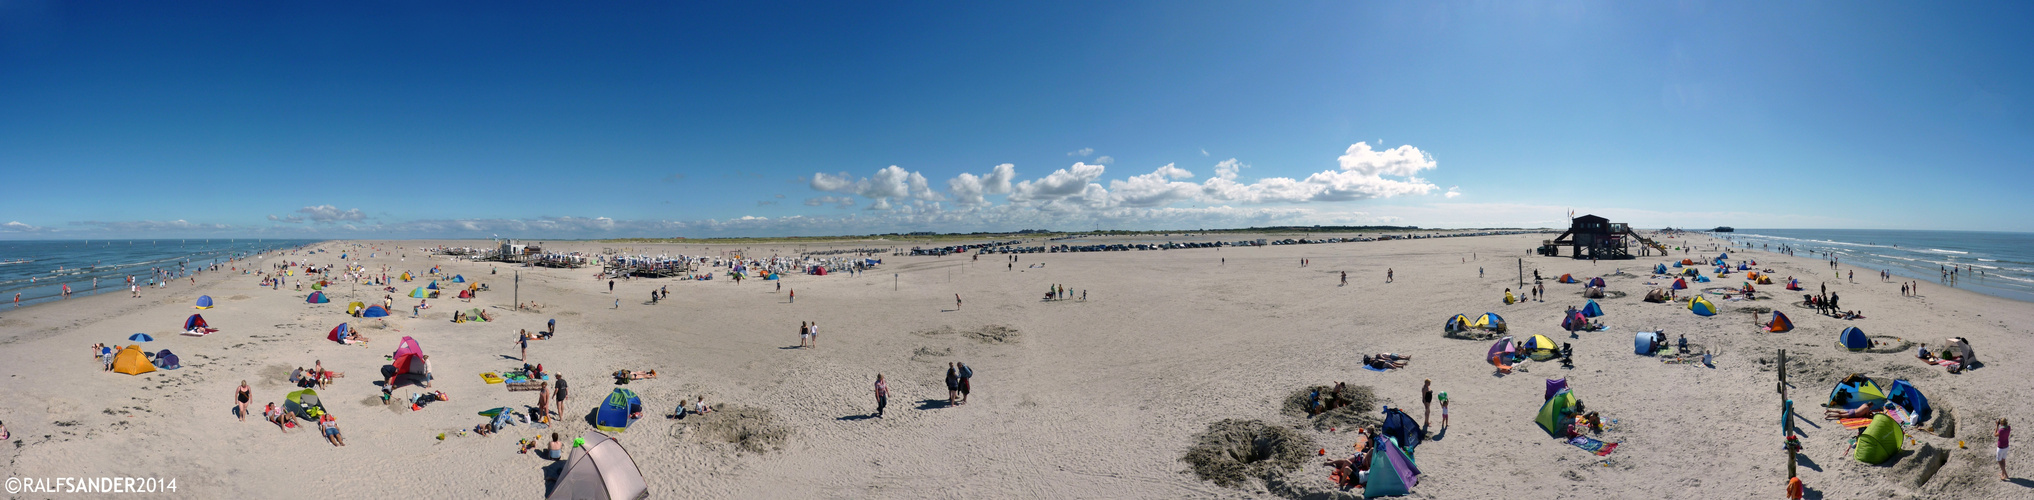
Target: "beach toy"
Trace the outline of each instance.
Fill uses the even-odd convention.
[[[1325,456],[1325,448],[1321,448],[1318,452],[1318,456]]]
[[[585,447],[585,440],[582,436],[578,438],[574,438],[573,442],[573,446],[577,448],[578,447]]]

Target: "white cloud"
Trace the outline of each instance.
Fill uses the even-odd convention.
[[[340,221],[360,221],[366,218],[365,214],[359,209],[340,210],[331,205],[321,205],[317,206],[309,206],[296,210],[297,213],[307,214],[309,221],[327,224]],[[278,220],[273,218],[270,220]]]
[[[1452,186],[1444,193],[1444,197],[1450,199],[1455,198],[1461,195],[1459,191],[1459,186]]]
[[[1127,179],[1110,181],[1109,190],[1113,192],[1113,200],[1116,205],[1134,207],[1150,207],[1167,205],[1172,203],[1196,199],[1202,187],[1198,184],[1170,180],[1194,177],[1192,173],[1176,167],[1172,164],[1167,164],[1148,174],[1133,176]]]
[[[1419,171],[1436,168],[1437,164],[1429,155],[1409,145],[1382,151],[1373,150],[1368,144],[1360,142],[1350,146],[1338,160],[1340,169],[1317,172],[1302,180],[1281,177],[1265,178],[1246,185],[1234,181],[1237,172],[1243,165],[1226,161],[1216,166],[1217,176],[1204,183],[1204,192],[1210,200],[1250,203],[1287,202],[1334,202],[1429,193],[1439,188],[1415,176]],[[1390,179],[1384,176],[1404,177],[1404,180]]]
[[[871,207],[888,207],[887,199],[902,199],[939,200],[943,197],[931,188],[926,178],[920,173],[908,171],[893,165],[879,170],[872,177],[856,180],[846,173],[835,174],[815,173],[810,182],[811,187],[816,190],[853,194],[877,200]]]
[[[1094,151],[1094,148],[1082,148],[1072,152],[1067,153],[1067,156],[1079,156],[1083,157],[1091,155]]]
[[[814,207],[831,204],[836,206],[836,208],[848,208],[854,206],[856,202],[855,198],[843,196],[842,197],[828,196],[823,196],[821,197],[809,198],[804,201],[805,206],[814,206]]]
[[[271,214],[266,217],[270,221],[289,223],[301,223],[305,221],[304,217],[292,215],[293,216],[280,216]]]
[[[1092,165],[1079,162],[1068,168],[1057,170],[1043,178],[1033,181],[1023,181],[1016,184],[1009,199],[1014,202],[1035,201],[1051,201],[1082,193],[1093,181],[1101,176],[1105,169],[1103,165]]]
[[[1202,156],[1206,157],[1210,156],[1209,152],[1204,148],[1200,148],[1200,152]]]
[[[1098,164],[1112,164],[1114,160],[1111,156],[1104,155],[1096,158],[1095,162]]]
[[[995,166],[989,174],[978,176],[971,173],[962,173],[948,181],[949,190],[956,202],[962,205],[981,205],[988,204],[983,195],[996,194],[1008,194],[1013,190],[1012,181],[1015,176],[1013,164],[1006,163]]]
[[[16,221],[11,221],[4,224],[0,224],[0,231],[11,232],[43,232],[49,230],[46,228],[27,224]]]

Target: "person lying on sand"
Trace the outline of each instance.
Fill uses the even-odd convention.
[[[1392,361],[1411,361],[1411,355],[1401,355],[1387,352],[1375,355],[1375,357]]]
[[[630,371],[627,376],[630,380],[655,379],[658,375],[655,369],[645,371]]]
[[[1404,362],[1398,362],[1375,357],[1368,355],[1364,355],[1362,362],[1364,365],[1379,369],[1391,369],[1404,367]]]
[[[1854,409],[1847,409],[1833,408],[1825,410],[1825,420],[1839,420],[1853,418],[1866,418],[1879,411],[1870,405],[1865,405]]]
[[[319,425],[324,436],[328,441],[335,446],[345,446],[342,435],[336,423],[336,418],[328,414],[322,416],[319,421]]]

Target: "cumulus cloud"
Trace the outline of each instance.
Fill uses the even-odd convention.
[[[990,173],[980,176],[970,173],[962,173],[948,181],[949,190],[957,204],[964,205],[983,205],[988,203],[983,196],[993,194],[1009,194],[1013,187],[1012,182],[1015,176],[1013,164],[1006,163],[994,166]]]
[[[1202,186],[1189,182],[1183,182],[1172,180],[1190,178],[1193,174],[1172,164],[1167,164],[1150,173],[1131,177],[1127,179],[1110,181],[1109,189],[1112,193],[1112,200],[1117,206],[1140,207],[1150,207],[1167,205],[1176,202],[1195,200]]]
[[[1098,164],[1112,164],[1114,160],[1111,156],[1104,155],[1096,158],[1095,162]]]
[[[1071,196],[1084,193],[1093,182],[1103,174],[1105,166],[1076,162],[1072,167],[1057,170],[1043,178],[1030,181],[1023,181],[1016,184],[1009,199],[1018,202],[1035,201],[1052,201]]]
[[[1444,194],[1444,198],[1455,198],[1461,195],[1459,191],[1459,186],[1450,186]]]
[[[856,179],[844,172],[837,174],[816,173],[810,180],[810,186],[816,190],[857,195],[876,200],[872,207],[880,206],[887,208],[889,199],[940,200],[942,195],[932,189],[927,179],[921,173],[908,171],[893,165],[877,171],[875,175],[867,178]]]
[[[1365,142],[1352,145],[1338,159],[1339,169],[1318,172],[1299,180],[1282,177],[1265,178],[1250,184],[1234,182],[1235,172],[1243,165],[1226,163],[1217,166],[1217,177],[1206,182],[1204,192],[1210,200],[1250,203],[1289,202],[1328,202],[1391,197],[1416,194],[1427,194],[1439,188],[1416,176],[1420,171],[1436,168],[1437,164],[1430,155],[1409,145],[1381,151],[1375,150]]]
[[[1084,157],[1090,155],[1094,152],[1094,148],[1083,148],[1067,153],[1067,156],[1079,156]]]
[[[26,233],[41,232],[47,231],[47,228],[27,224],[16,221],[11,221],[4,224],[0,224],[0,231],[9,232],[22,232]]]
[[[365,213],[358,209],[340,210],[331,205],[320,205],[318,206],[309,206],[298,209],[296,213],[305,214],[309,220],[316,223],[327,224],[344,221],[360,221],[366,219]]]

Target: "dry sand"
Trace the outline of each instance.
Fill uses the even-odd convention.
[[[1990,461],[1990,420],[2003,415],[2030,424],[2028,342],[2034,306],[1926,283],[1917,299],[1861,268],[1859,283],[1829,282],[1848,309],[1862,309],[1870,319],[1846,321],[1817,316],[1775,285],[1765,288],[1781,300],[1718,303],[1726,314],[1700,318],[1677,306],[1640,302],[1655,258],[1601,263],[1525,255],[1545,234],[1339,244],[1019,256],[1016,270],[1005,270],[1005,256],[891,257],[867,275],[789,276],[783,287],[800,292],[793,305],[768,282],[633,280],[609,295],[592,270],[522,269],[521,299],[546,305],[542,313],[511,311],[510,267],[427,258],[417,247],[485,242],[327,242],[318,248],[382,247],[365,265],[422,272],[435,264],[493,287],[470,305],[448,298],[414,320],[402,292],[387,322],[346,317],[344,305],[385,295],[340,284],[330,304],[306,305],[303,291],[259,289],[257,277],[215,273],[134,299],[115,293],[0,312],[0,419],[14,435],[0,452],[12,477],[119,476],[177,478],[178,497],[533,498],[543,495],[546,461],[514,452],[517,438],[541,435],[524,425],[492,437],[433,437],[481,423],[480,409],[533,404],[537,395],[485,384],[476,374],[515,367],[514,333],[558,319],[559,336],[531,344],[531,360],[571,380],[573,398],[558,432],[581,434],[617,369],[657,369],[663,377],[629,385],[658,413],[699,394],[724,411],[680,423],[650,417],[619,436],[640,464],[655,498],[1179,498],[1334,497],[1317,456],[1268,483],[1253,477],[1231,488],[1198,479],[1181,458],[1211,424],[1231,419],[1292,429],[1308,448],[1348,452],[1352,435],[1309,426],[1282,408],[1295,390],[1341,381],[1374,388],[1378,404],[1407,407],[1419,418],[1419,382],[1429,378],[1454,399],[1452,427],[1419,449],[1419,498],[1588,498],[1779,497],[1785,472],[1772,353],[1784,347],[1794,356],[1796,400],[1810,419],[1835,379],[1852,372],[1911,380],[1938,405],[1953,408],[1957,439],[1915,433],[1920,442],[1949,452],[1948,465],[1923,489],[1910,485],[1922,459],[1913,451],[1884,466],[1840,457],[1850,433],[1830,422],[1804,420],[1804,479],[1825,498],[1893,497],[2030,498],[2034,481],[2000,482]],[[350,375],[323,392],[351,445],[335,449],[310,432],[283,433],[256,418],[240,423],[230,413],[233,388],[244,378],[255,388],[255,407],[284,398],[288,370],[317,361]],[[1489,343],[1442,338],[1443,318],[1489,311],[1508,317],[1515,335],[1543,334],[1574,345],[1576,368],[1528,362],[1518,374],[1498,378],[1481,358]],[[1616,421],[1604,439],[1623,443],[1603,458],[1550,439],[1532,424],[1545,378],[1566,376],[1587,406]],[[1570,338],[1557,327],[1563,309],[1582,304],[1578,286],[1548,282],[1549,301],[1504,306],[1501,290],[1515,286],[1521,257],[1528,274],[1610,275],[1609,289],[1629,295],[1602,300],[1611,329]],[[415,412],[380,405],[376,375],[402,335],[418,338],[451,400]],[[1876,334],[1936,344],[1951,335],[1969,337],[1989,366],[1957,376],[1920,363],[1910,353],[1851,353],[1833,347],[1836,332],[1851,324]],[[182,356],[186,369],[131,376],[100,372],[86,346],[138,332]],[[1632,355],[1631,332],[1659,328],[1721,353],[1714,369]],[[1733,251],[1812,285],[1830,274],[1822,260]],[[946,408],[942,369],[954,360],[976,367],[972,404]],[[204,316],[225,331],[200,339],[175,331],[200,293],[219,300]],[[717,254],[728,247],[586,243],[553,243],[547,249],[593,251],[630,245],[635,251]],[[1790,334],[1759,333],[1744,306],[1786,310],[1800,327]],[[1360,354],[1384,351],[1413,355],[1409,368],[1378,374],[1357,367]],[[874,374],[888,375],[893,392],[888,418],[869,419]],[[325,331],[350,320],[373,340],[367,348],[328,343]],[[495,323],[450,323],[453,308],[489,307]],[[796,349],[799,321],[821,325],[818,349]],[[1087,301],[1040,301],[1055,282],[1089,296]],[[649,289],[669,285],[671,299],[646,305]],[[910,243],[866,242],[832,247],[909,247]],[[2023,452],[2013,457],[2016,474],[2032,474]],[[752,257],[797,248],[754,245]],[[336,252],[308,257],[315,263],[335,263]]]

